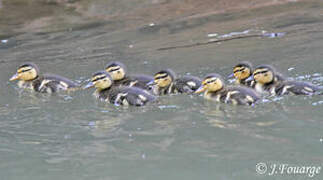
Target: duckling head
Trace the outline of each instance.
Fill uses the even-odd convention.
[[[236,65],[233,69],[233,74],[236,79],[240,80],[244,80],[251,76],[252,76],[252,67],[251,63],[247,62],[248,61],[244,61]]]
[[[257,67],[256,67],[253,73],[253,77],[255,81],[261,84],[267,84],[273,82],[275,78],[275,70],[272,66],[268,65],[261,65]]]
[[[36,65],[33,63],[25,63],[18,67],[16,74],[13,75],[10,79],[10,81],[18,80],[29,81],[36,79],[38,77],[39,71],[37,65]]]
[[[91,79],[90,82],[83,88],[86,89],[92,87],[94,87],[99,90],[107,89],[108,88],[112,86],[113,82],[112,78],[107,72],[103,71],[100,71],[93,74]]]
[[[154,84],[155,84],[159,87],[163,88],[168,86],[175,80],[176,76],[175,72],[169,69],[165,69],[167,70],[162,70],[156,73],[155,72],[154,79]]]
[[[210,92],[214,92],[218,91],[222,89],[224,85],[222,78],[219,74],[218,74],[213,73],[208,75],[203,79],[202,84],[202,85],[197,91],[196,89],[195,93],[201,93],[205,91]]]
[[[126,74],[126,68],[124,64],[120,62],[116,61],[111,61],[113,62],[108,63],[105,68],[106,72],[108,72],[114,81],[123,80],[121,79],[125,78]]]

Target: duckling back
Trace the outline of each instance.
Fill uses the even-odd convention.
[[[45,75],[37,77],[37,78],[31,81],[19,81],[18,83],[19,87],[24,88],[31,89],[37,92],[46,93],[53,93],[61,91],[75,90],[79,88],[81,86],[80,85],[64,77],[57,75],[49,74],[45,74]]]
[[[228,86],[230,87],[226,87],[226,94],[224,102],[226,103],[242,105],[251,105],[257,102],[260,98],[259,94],[255,91],[252,89],[247,87],[233,86]]]
[[[122,105],[142,106],[148,104],[146,103],[152,102],[156,100],[156,97],[148,93],[142,89],[135,87],[128,87],[123,86],[119,87],[114,87],[101,91],[98,96],[101,99],[109,102],[110,103],[117,105],[117,106]]]
[[[147,85],[150,82],[154,80],[155,79],[151,76],[145,75],[133,75],[131,76],[127,76],[121,80],[115,81],[114,82],[114,86],[124,86],[135,87],[147,90],[151,90],[151,87]]]
[[[280,84],[276,89],[276,94],[279,95],[291,94],[298,95],[311,95],[318,94],[322,95],[322,87],[314,85],[314,84],[307,82],[288,81],[287,81],[280,83]]]
[[[198,78],[194,76],[184,76],[175,80],[174,85],[175,89],[179,92],[177,93],[192,93],[196,91],[201,85],[201,80]]]
[[[132,82],[128,84],[131,86],[132,88],[132,86],[143,89],[147,90],[151,90],[151,87],[148,85],[147,84],[155,79],[154,78],[153,76],[152,76],[140,74],[141,75],[133,75],[130,77],[129,78],[131,81]]]
[[[253,80],[243,79],[245,80],[237,80],[236,83],[237,85],[241,85],[246,86],[251,88],[255,88],[256,82]]]
[[[64,77],[58,75],[50,74],[46,74],[40,78],[39,81],[36,81],[37,90],[40,92],[54,92],[71,90],[75,90],[79,88],[80,86],[80,85]]]
[[[124,95],[125,96],[121,96],[120,99],[116,99],[117,101],[117,103],[127,105],[127,104],[137,106],[141,106],[145,105],[150,102],[152,102],[156,100],[156,97],[139,88],[135,87],[123,87],[121,91]]]

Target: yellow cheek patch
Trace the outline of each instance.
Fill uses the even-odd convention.
[[[110,87],[112,83],[110,80],[111,79],[105,78],[98,80],[94,82],[95,87],[99,89],[105,89]]]
[[[258,74],[256,75],[254,75],[254,79],[257,80],[258,80],[260,75]]]
[[[202,85],[204,86],[208,83],[206,81],[202,81]]]
[[[157,84],[161,87],[165,87],[169,85],[171,82],[171,80],[167,78],[165,79],[161,79],[157,80]]]

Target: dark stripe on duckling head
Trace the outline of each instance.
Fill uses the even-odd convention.
[[[30,69],[35,69],[38,75],[39,71],[38,66],[35,64],[31,62],[26,62],[28,63],[25,63],[19,66],[18,70],[19,73],[20,72],[26,72],[32,70]],[[19,71],[20,70],[21,68],[21,71]]]
[[[264,70],[259,70],[254,72],[254,75],[265,73],[266,73],[270,70],[268,70],[262,69]]]
[[[165,78],[169,76],[168,74],[157,74],[155,77],[156,80]]]
[[[233,71],[234,73],[239,72],[241,72],[246,69],[243,67],[239,69]],[[238,68],[237,66],[236,68]]]
[[[156,80],[156,77],[160,77],[157,75],[161,74],[165,74],[165,76],[160,78],[166,78],[168,75],[172,78],[173,82],[176,78],[176,73],[170,69],[164,69],[166,70],[162,70],[154,74],[156,75],[154,75]]]
[[[264,65],[260,65],[255,68],[254,74],[255,76],[255,72],[258,70],[263,69],[267,69],[265,70],[270,71],[272,72],[275,79],[279,81],[283,81],[287,79],[286,78],[272,66],[270,65],[266,65],[266,64]],[[264,73],[263,71],[262,73]]]
[[[18,69],[18,72],[21,73],[29,71],[33,69],[34,68],[27,67],[22,68]]]
[[[107,69],[108,72],[112,72],[117,71],[121,69],[121,67],[111,67]]]
[[[214,82],[219,78],[213,77],[206,80],[209,80],[204,83],[213,83]]]
[[[207,75],[203,78],[204,80],[207,79],[214,77],[222,80],[222,76],[218,74],[214,73],[212,73]]]
[[[210,73],[212,74],[209,74],[203,78],[203,83],[210,83],[216,81],[218,79],[223,82],[222,77],[221,75],[214,73]],[[206,80],[210,79],[212,80],[205,82]]]
[[[270,65],[265,65],[267,64],[263,65],[260,65],[255,68],[254,72],[258,70],[262,69],[266,70],[265,69],[268,71],[271,71],[275,74],[276,71],[274,67]]]
[[[250,69],[252,69],[252,64],[250,62],[246,61],[243,61],[239,63],[233,68],[238,67],[246,67]]]
[[[126,70],[126,68],[124,64],[118,61],[111,61],[113,62],[109,62],[105,67],[106,70],[111,69],[111,70],[108,71],[111,72],[121,69],[119,68],[122,68],[125,72]],[[117,69],[118,68],[120,69]]]
[[[91,80],[92,82],[96,82],[96,81],[104,79],[105,78],[109,78],[112,82],[112,78],[111,77],[107,72],[103,71],[99,71],[97,72],[92,75],[92,79]]]

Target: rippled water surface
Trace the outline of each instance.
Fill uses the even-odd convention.
[[[106,22],[77,29],[42,33],[22,33],[18,35],[3,36],[0,43],[0,167],[1,179],[125,179],[222,179],[308,179],[308,175],[299,175],[277,174],[272,176],[256,174],[256,163],[263,162],[269,165],[287,164],[298,166],[322,166],[323,130],[323,96],[303,97],[288,96],[281,98],[268,98],[254,107],[236,107],[206,101],[200,96],[179,95],[160,97],[159,102],[145,107],[115,107],[95,100],[91,95],[92,90],[80,91],[70,94],[48,95],[20,91],[16,84],[7,81],[22,62],[32,61],[38,64],[41,71],[59,74],[80,82],[86,80],[94,72],[103,68],[106,63],[113,60],[119,60],[127,65],[130,74],[139,73],[152,74],[162,68],[170,67],[180,75],[190,74],[202,77],[210,72],[218,72],[225,77],[231,73],[232,67],[240,60],[248,60],[254,64],[270,63],[291,79],[310,81],[323,86],[323,11],[319,2],[308,5],[284,5],[282,9],[268,8],[248,12],[244,11],[189,20],[163,22],[132,29],[112,31]],[[166,47],[183,45],[209,41],[214,36],[208,34],[230,35],[234,32],[247,32],[266,32],[287,33],[283,36],[273,37],[254,37],[192,47],[163,50],[157,50]],[[276,11],[292,11],[282,16],[269,16]],[[323,179],[322,172],[312,179]],[[216,24],[221,24],[222,28],[212,29]]]

